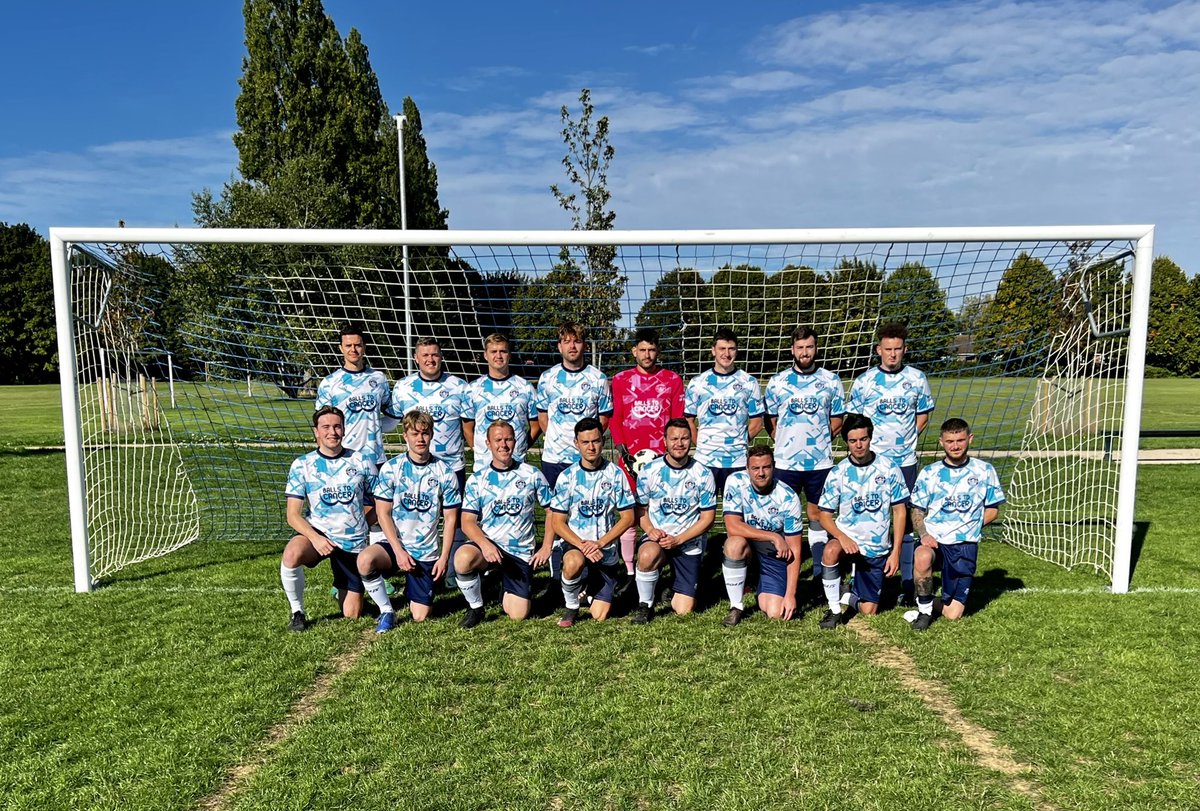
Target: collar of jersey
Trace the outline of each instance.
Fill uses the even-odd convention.
[[[589,364],[585,363],[582,367],[577,370],[572,370],[567,367],[562,363],[558,364],[561,369],[569,374],[578,374],[586,371]]]
[[[871,452],[871,460],[861,464],[854,461],[853,457],[848,454],[846,458],[850,461],[853,466],[861,468],[869,467],[878,458],[878,454],[872,450]]]
[[[735,374],[740,370],[736,367],[729,372],[724,373],[718,372],[714,366],[710,371],[718,377],[727,377],[731,376]]]
[[[316,449],[318,454],[323,458],[332,460],[337,459],[344,458],[350,449],[343,446],[342,450],[339,454],[331,456],[326,454],[322,452],[320,448]]]
[[[954,470],[958,470],[967,467],[971,460],[969,453],[965,458],[962,464],[958,465],[951,464],[947,458],[945,457],[941,460],[944,466]]]
[[[417,374],[418,378],[424,382],[441,382],[445,380],[448,373],[443,370],[438,376],[432,379],[426,378],[418,369]]]
[[[503,473],[512,472],[518,469],[521,463],[513,461],[515,462],[508,468],[498,468],[493,461],[489,463],[489,467],[496,472]]]
[[[674,470],[685,470],[695,463],[694,457],[690,456],[689,455],[687,463],[680,467],[676,467],[669,462],[669,457],[664,453],[662,458],[666,466]]]
[[[504,377],[500,378],[493,377],[490,372],[484,375],[484,378],[496,382],[503,382],[508,380],[515,376],[515,373],[510,371],[508,375]]]
[[[877,366],[878,370],[886,374],[898,374],[904,371],[907,365],[902,363],[898,369],[894,371],[890,371],[884,368],[881,364]]]
[[[821,369],[818,365],[814,364],[812,371],[806,372],[799,368],[793,363],[792,369],[799,375],[808,376],[813,375]]]
[[[366,373],[372,371],[371,367],[366,364],[362,370],[357,370],[349,369],[344,366],[341,367],[341,370],[347,373],[352,374],[359,374]]]
[[[431,453],[428,460],[424,462],[419,462],[413,459],[406,451],[405,456],[408,462],[413,465],[421,467],[430,465],[436,459]]]

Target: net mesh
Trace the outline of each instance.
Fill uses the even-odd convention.
[[[1001,528],[1004,540],[1061,565],[1111,572],[1131,290],[1132,242],[1073,243],[1034,241],[672,245],[410,247],[406,275],[400,247],[285,244],[74,244],[71,251],[72,290],[93,578],[195,541],[285,540],[283,484],[291,460],[312,448],[312,401],[320,378],[340,365],[336,332],[347,321],[366,327],[369,364],[395,381],[411,370],[406,336],[439,338],[448,372],[470,379],[484,373],[481,337],[497,331],[513,338],[513,370],[531,380],[557,361],[557,324],[578,320],[590,329],[593,362],[611,375],[628,365],[630,338],[637,328],[655,328],[661,337],[661,362],[688,379],[711,367],[713,335],[729,327],[740,336],[739,364],[762,383],[790,362],[790,333],[800,323],[817,329],[822,362],[846,384],[875,363],[876,330],[884,322],[901,321],[909,327],[907,361],[928,374],[937,406],[920,446],[923,462],[937,454],[937,424],[952,415],[968,420],[976,437],[972,453],[995,464],[1010,499]]]

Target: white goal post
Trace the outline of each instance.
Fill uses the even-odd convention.
[[[514,371],[531,378],[554,361],[557,323],[578,320],[592,332],[593,361],[611,375],[629,365],[629,338],[637,328],[655,328],[661,336],[664,363],[688,378],[711,364],[712,335],[725,326],[741,337],[739,363],[763,383],[789,362],[790,333],[799,323],[817,328],[824,363],[846,382],[873,365],[876,330],[894,320],[909,325],[909,361],[929,374],[937,404],[921,446],[923,461],[936,455],[936,426],[950,416],[968,419],[977,438],[972,452],[996,465],[1010,500],[994,537],[1068,568],[1087,567],[1110,580],[1113,592],[1128,591],[1154,227],[1147,225],[1077,226],[627,231],[418,231],[54,228],[50,230],[76,591],[87,591],[124,568],[195,542],[286,540],[282,491],[289,461],[312,447],[310,397],[318,379],[338,365],[335,331],[345,321],[361,322],[368,335],[368,362],[394,382],[410,371],[414,340],[429,334],[441,341],[448,371],[470,380],[482,372],[480,338],[496,330],[514,337]]]

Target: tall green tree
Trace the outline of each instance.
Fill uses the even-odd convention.
[[[635,320],[635,328],[655,329],[659,334],[661,362],[689,379],[699,374],[711,364],[711,348],[717,320],[714,304],[707,283],[699,272],[692,268],[674,268],[663,275],[654,286],[639,310]]]
[[[905,263],[889,274],[883,285],[881,296],[880,321],[884,323],[897,322],[905,324],[908,328],[906,361],[932,369],[951,353],[956,327],[955,317],[947,305],[947,296],[930,270],[921,263],[913,261]]]
[[[1166,255],[1154,259],[1152,266],[1146,357],[1147,364],[1160,367],[1180,375],[1195,375],[1200,369],[1200,319],[1194,306],[1194,283],[1190,281],[1182,268]]]
[[[1047,358],[1050,341],[1061,323],[1063,302],[1062,285],[1044,262],[1022,251],[1003,273],[993,298],[986,303],[979,318],[974,344],[976,351],[986,361],[1001,363],[1004,373],[1017,375],[1035,373],[1042,368]]]
[[[875,336],[879,319],[880,298],[884,277],[875,262],[854,257],[843,257],[836,267],[826,272],[823,285],[829,304],[814,314],[814,326],[823,337],[821,343],[825,365],[841,374],[855,374],[871,366],[874,362]]]
[[[4,305],[0,310],[0,383],[8,384],[53,382],[57,374],[57,345],[49,243],[27,224],[11,224],[0,222],[0,292]]]

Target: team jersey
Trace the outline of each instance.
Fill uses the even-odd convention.
[[[558,364],[542,373],[537,384],[535,403],[537,411],[547,413],[547,425],[544,438],[542,460],[556,465],[579,461],[580,455],[574,444],[574,426],[582,418],[612,415],[613,408],[607,376],[594,366],[588,365],[577,371],[571,371]]]
[[[795,492],[783,482],[776,480],[768,493],[760,493],[754,487],[747,472],[740,471],[731,475],[726,483],[723,499],[723,515],[737,515],[753,528],[786,536],[799,535],[803,532],[803,525],[801,501]]]
[[[360,371],[338,369],[323,379],[318,387],[315,409],[333,405],[343,411],[345,427],[343,442],[345,447],[360,451],[378,466],[384,462],[383,434],[394,428],[395,422],[389,410],[389,386],[384,373],[367,367]]]
[[[904,467],[917,464],[916,450],[918,435],[916,424],[917,415],[933,412],[935,405],[928,381],[924,373],[912,366],[903,366],[898,372],[886,372],[879,366],[865,372],[854,381],[850,394],[849,411],[869,416],[874,426],[871,449],[887,456],[899,466]]]
[[[746,466],[746,450],[749,442],[748,421],[752,418],[761,417],[766,410],[758,381],[742,369],[723,374],[711,369],[688,382],[685,398],[685,415],[696,418],[698,436],[695,459],[703,465],[718,468],[736,468]]]
[[[550,510],[568,515],[568,524],[573,532],[584,540],[597,541],[617,524],[621,511],[632,509],[634,505],[633,494],[625,475],[615,464],[604,461],[597,470],[587,470],[579,463],[572,464],[560,475],[550,502]],[[604,547],[601,565],[616,565],[620,558],[620,543],[614,542]],[[556,545],[565,545],[565,540],[556,539]]]
[[[837,375],[823,368],[818,368],[810,373],[802,373],[793,366],[774,375],[768,382],[765,394],[766,412],[775,419],[774,451],[778,469],[792,471],[824,470],[833,466],[832,441],[830,430],[830,418],[842,416],[846,413],[844,387]]]
[[[364,510],[378,471],[373,461],[359,452],[344,447],[342,453],[335,457],[329,457],[316,450],[294,460],[290,467],[285,489],[286,497],[305,500],[308,508],[307,520],[311,525],[344,551],[357,553],[366,547],[369,529]]]
[[[531,559],[535,543],[534,530],[535,505],[549,506],[551,494],[545,478],[539,470],[522,462],[506,470],[500,470],[490,464],[486,470],[475,472],[468,478],[463,495],[462,510],[477,516],[480,528],[500,549],[527,562]]]
[[[699,519],[702,512],[716,508],[716,488],[713,476],[706,466],[691,458],[683,468],[671,467],[664,456],[649,463],[638,474],[636,491],[638,503],[647,509],[653,526],[675,536],[691,528]],[[684,554],[700,554],[705,536],[701,535],[679,548]]]
[[[427,380],[418,373],[411,374],[396,383],[391,394],[391,412],[399,420],[410,411],[416,409],[427,413],[433,418],[434,424],[431,451],[435,456],[448,462],[455,471],[463,469],[465,465],[464,440],[461,422],[464,406],[463,399],[468,385],[460,378],[444,372],[434,380]]]
[[[502,379],[495,379],[488,375],[480,376],[468,386],[464,395],[462,419],[474,422],[473,448],[474,452],[474,471],[479,472],[491,466],[491,453],[486,444],[486,433],[489,426],[496,421],[506,421],[513,425],[515,436],[514,461],[520,463],[524,461],[529,447],[529,421],[537,418],[534,387],[523,378],[512,374]]]
[[[670,419],[682,417],[684,413],[684,386],[681,376],[662,367],[650,375],[635,367],[618,373],[612,380],[612,394],[613,412],[609,425],[609,431],[614,444],[624,444],[631,454],[648,449],[660,455],[665,452],[664,432],[666,424]],[[618,462],[625,471],[631,487],[635,487],[636,481],[632,471],[626,470],[623,458]]]
[[[434,457],[424,464],[413,461],[407,453],[387,461],[380,471],[373,489],[374,497],[392,502],[391,515],[396,525],[400,542],[415,560],[435,560],[439,557],[438,525],[444,508],[458,507],[461,502],[457,476],[451,466],[445,461]]]
[[[885,557],[892,550],[891,525],[891,506],[908,502],[909,494],[899,467],[883,454],[875,453],[872,461],[864,466],[856,465],[848,456],[835,466],[826,480],[819,504],[821,510],[836,514],[836,525],[856,542],[865,558]]]
[[[984,510],[1004,504],[1006,498],[994,468],[989,462],[969,457],[964,465],[954,467],[942,459],[922,469],[914,486],[911,503],[926,513],[925,522],[927,530],[940,544],[980,543],[982,535]]]

